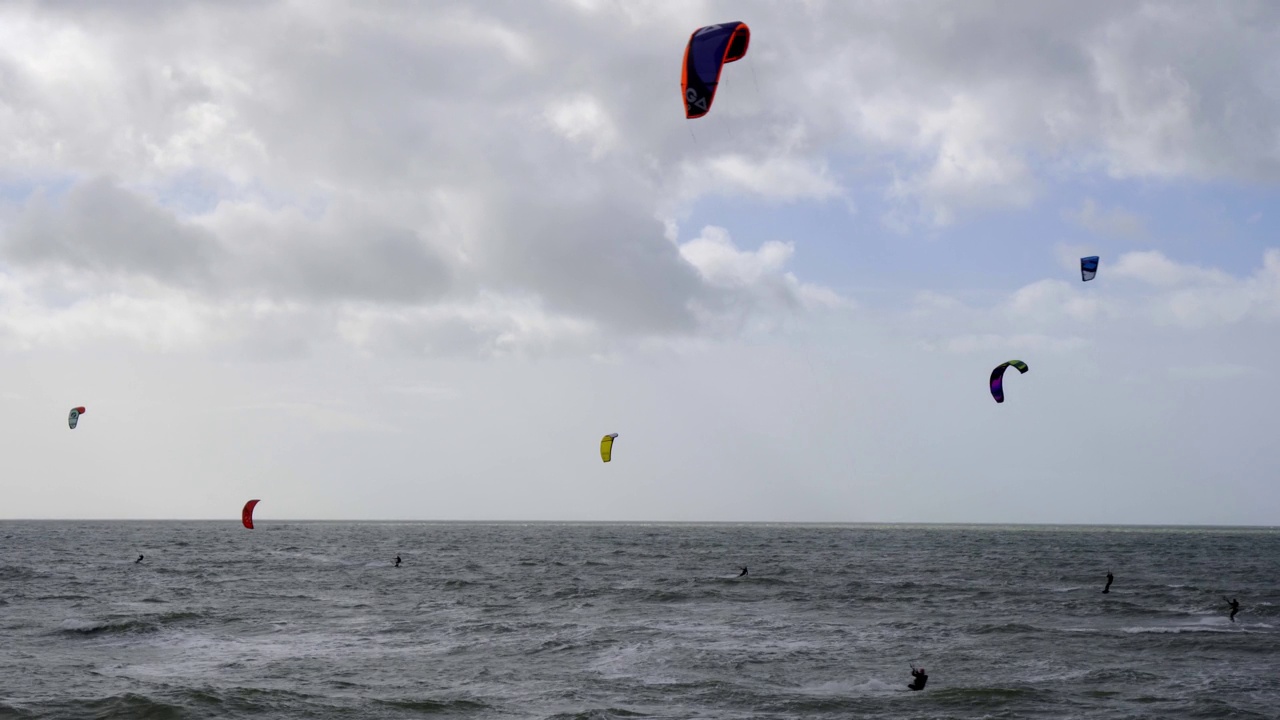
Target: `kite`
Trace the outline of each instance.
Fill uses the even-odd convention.
[[[602,461],[607,463],[611,461],[611,452],[614,441],[619,435],[616,433],[612,433],[604,436],[601,441],[600,450]]]
[[[249,529],[253,529],[254,527],[252,515],[255,507],[258,503],[260,499],[251,499],[244,505],[242,512],[242,522],[245,528]]]
[[[712,103],[724,64],[740,59],[746,54],[750,38],[750,31],[747,25],[741,22],[731,22],[701,28],[692,33],[685,51],[682,73],[682,90],[686,106],[686,118],[691,119],[701,117],[708,112]]]
[[[1082,257],[1080,261],[1080,266],[1082,277],[1082,281],[1088,281],[1093,279],[1096,275],[1100,258],[1097,256]]]
[[[1004,396],[1002,386],[1002,381],[1005,370],[1011,366],[1017,369],[1021,374],[1026,373],[1029,369],[1027,365],[1019,360],[1011,360],[995,367],[992,372],[990,378],[990,391],[996,402],[999,403],[1004,403]]]
[[[70,409],[68,420],[69,429],[75,430],[78,424],[79,416],[86,412],[86,407],[81,406]]]

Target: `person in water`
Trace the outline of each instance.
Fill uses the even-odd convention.
[[[136,561],[135,559],[135,564],[141,563],[145,555],[140,554]]]
[[[401,558],[398,554],[395,560],[395,567],[400,567],[401,565]]]
[[[748,576],[748,568],[744,566],[739,576],[738,577]]]
[[[1239,610],[1239,604],[1237,599],[1233,598],[1233,599],[1227,601],[1229,606],[1231,610],[1229,617],[1230,621],[1234,623],[1234,618]],[[1226,600],[1225,595],[1223,600]]]
[[[1109,570],[1106,577],[1106,584],[1102,592],[1105,594],[1109,593],[1109,589],[1114,579],[1113,575]]]
[[[907,686],[911,690],[916,691],[923,690],[928,680],[928,676],[923,667],[917,669],[913,664],[911,667],[911,674],[913,678],[913,682]]]

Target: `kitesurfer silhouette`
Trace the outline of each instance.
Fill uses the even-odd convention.
[[[135,564],[141,563],[145,555],[140,554],[136,561],[135,559]]]
[[[397,554],[395,561],[395,567],[400,567],[402,560],[401,562],[401,557]]]
[[[1231,609],[1229,617],[1230,621],[1234,623],[1234,618],[1239,610],[1239,604],[1237,599],[1233,598],[1227,602]],[[1224,595],[1224,601],[1226,599]]]
[[[913,682],[907,686],[911,690],[916,691],[924,689],[928,679],[928,677],[923,667],[917,668],[912,664],[911,674],[913,678]]]
[[[1102,593],[1106,594],[1109,593],[1109,588],[1115,578],[1109,570],[1106,577],[1106,585],[1103,590]]]
[[[748,576],[748,568],[744,566],[739,576],[738,577]]]

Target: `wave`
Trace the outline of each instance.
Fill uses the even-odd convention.
[[[139,617],[133,617],[102,620],[71,618],[63,620],[59,625],[58,634],[78,636],[123,635],[152,633],[161,629],[166,625],[205,618],[205,614],[191,611],[175,611]]]
[[[866,695],[870,694],[879,695],[890,693],[896,694],[907,683],[890,683],[875,678],[860,682],[849,680],[832,680],[800,688],[801,692],[814,695]]]
[[[137,619],[131,619],[111,621],[85,620],[79,619],[67,619],[60,624],[58,632],[62,634],[86,636],[131,634],[149,633],[158,630],[159,626],[154,623]]]
[[[665,590],[633,589],[633,599],[642,602],[670,603],[685,602],[694,599],[693,595],[684,592]]]
[[[380,705],[418,713],[433,714],[445,714],[457,712],[472,712],[491,709],[485,703],[477,701],[464,699],[440,701],[425,699],[397,699],[393,700],[374,700]]]
[[[754,586],[791,586],[797,584],[794,582],[775,577],[761,576],[751,576],[751,575],[740,577],[736,574],[731,576],[727,575],[713,577],[711,581],[718,584],[733,583],[748,583]]]
[[[443,587],[447,589],[458,589],[472,587],[486,587],[489,583],[460,579],[450,579],[443,582]]]
[[[953,687],[938,689],[932,693],[933,698],[939,702],[944,701],[971,706],[1003,706],[1018,701],[1047,699],[1049,691],[1033,688],[1001,687],[980,687],[960,688]]]
[[[0,701],[0,718],[17,720],[25,718],[34,718],[38,716],[19,706],[7,704]]]
[[[1086,682],[1097,683],[1111,683],[1140,686],[1161,680],[1160,676],[1130,668],[1103,668],[1090,671],[1081,678]]]
[[[1226,633],[1233,632],[1232,627],[1201,624],[1203,625],[1159,626],[1142,626],[1121,628],[1120,631],[1129,634],[1175,634],[1205,632],[1212,633]]]
[[[606,720],[610,718],[637,717],[646,717],[644,713],[618,708],[606,708],[602,709],[590,709],[575,713],[561,713],[549,716],[548,720]]]
[[[31,580],[45,576],[43,573],[37,572],[24,567],[18,566],[5,565],[0,567],[0,581],[22,581]]]
[[[1034,626],[1020,623],[1004,623],[998,624],[979,625],[973,628],[969,631],[976,635],[995,634],[1003,634],[1005,633],[1016,634],[1041,632],[1045,629]]]
[[[43,705],[41,713],[30,717],[51,716],[55,717],[126,718],[144,718],[148,720],[177,720],[188,717],[188,709],[137,693],[125,693],[96,699],[68,700]]]

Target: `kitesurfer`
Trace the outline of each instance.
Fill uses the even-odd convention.
[[[1109,570],[1106,577],[1106,584],[1102,592],[1105,594],[1109,593],[1109,589],[1114,579],[1113,575]]]
[[[144,555],[140,554],[135,563],[136,564],[140,563],[144,559]]]
[[[395,559],[395,567],[400,567],[402,562],[401,558],[398,554]]]
[[[1237,599],[1233,598],[1233,599],[1227,601],[1229,606],[1231,610],[1229,617],[1230,621],[1234,623],[1234,618],[1239,610],[1239,604]],[[1226,599],[1224,595],[1224,601]]]
[[[923,667],[917,669],[913,664],[911,667],[911,674],[913,678],[913,682],[907,686],[911,690],[916,691],[924,689],[928,680],[928,676]]]
[[[740,575],[738,577],[748,576],[748,568],[744,566],[741,571]]]

